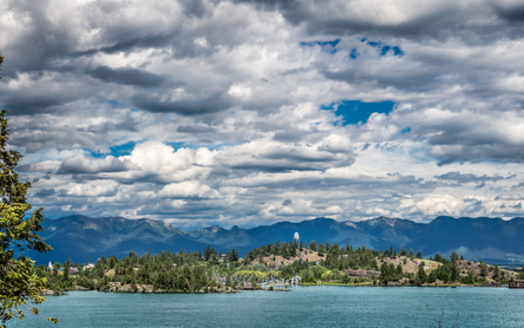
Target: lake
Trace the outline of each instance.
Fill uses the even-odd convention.
[[[315,286],[294,288],[292,292],[246,291],[236,294],[126,294],[93,292],[69,292],[67,296],[48,297],[48,302],[40,305],[42,315],[57,317],[61,321],[55,325],[30,314],[23,323],[12,321],[8,323],[7,327],[66,327],[70,328],[107,327],[236,327],[240,328],[253,327],[390,327],[436,327],[428,310],[426,303],[437,318],[444,311],[444,327],[451,327],[454,322],[458,322],[458,327],[491,327],[524,328],[524,290],[501,288],[467,288],[345,287]]]

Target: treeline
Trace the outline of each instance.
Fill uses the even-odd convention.
[[[88,289],[111,290],[115,283],[128,286],[126,291],[141,291],[144,285],[152,286],[155,291],[172,292],[208,292],[219,291],[225,287],[240,288],[267,281],[284,284],[294,277],[299,276],[302,284],[328,283],[339,284],[403,285],[466,284],[504,284],[515,277],[498,267],[475,261],[467,261],[453,252],[449,258],[436,254],[427,260],[423,259],[421,253],[403,249],[398,252],[392,248],[382,251],[372,250],[363,246],[355,248],[347,244],[340,248],[338,244],[293,241],[285,242],[277,242],[253,249],[241,259],[238,252],[233,249],[224,254],[208,246],[203,252],[179,253],[163,252],[155,255],[148,253],[140,256],[133,252],[121,259],[101,256],[95,264],[81,265],[69,260],[62,264],[56,263],[50,268],[38,265],[36,272],[42,277],[46,277],[49,289],[67,290],[80,287]],[[524,279],[524,270],[520,274]],[[309,261],[310,256],[316,260]]]
[[[137,291],[140,285],[152,285],[155,290],[162,290],[168,292],[194,292],[206,288],[217,288],[223,285],[230,286],[230,272],[236,268],[235,262],[227,263],[213,263],[204,260],[201,252],[185,253],[172,253],[167,251],[153,255],[149,253],[140,256],[133,252],[121,259],[112,256],[108,258],[102,256],[94,265],[81,265],[68,261],[63,264],[55,263],[52,269],[41,266],[37,267],[37,273],[47,278],[48,288],[53,289],[67,290],[77,286],[89,289],[104,290],[109,290],[113,282],[131,285],[131,291]]]
[[[305,243],[293,241],[281,243],[278,240],[276,243],[254,249],[247,253],[243,260],[247,262],[252,262],[256,260],[260,263],[264,261],[264,259],[270,257],[281,256],[285,259],[290,259],[297,256],[302,252],[314,252],[321,257],[325,256],[325,260],[322,261],[322,265],[328,269],[336,269],[340,270],[355,269],[379,270],[378,260],[390,257],[396,257],[402,255],[411,258],[423,258],[419,251],[416,256],[413,250],[407,251],[403,248],[399,254],[392,247],[388,250],[380,251],[368,249],[364,246],[354,249],[352,245],[347,244],[341,248],[337,243],[331,244],[327,242],[319,244],[315,241]]]

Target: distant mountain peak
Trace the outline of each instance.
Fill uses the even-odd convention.
[[[237,232],[241,230],[240,229],[237,225],[234,225],[229,231],[233,232]]]
[[[319,217],[312,220],[313,221],[320,222],[325,221],[332,222],[330,221],[335,221],[334,219],[323,217]]]
[[[216,249],[228,250],[233,248],[242,253],[263,245],[277,241],[286,242],[292,240],[295,232],[299,232],[301,241],[312,241],[365,246],[372,249],[402,248],[420,250],[425,257],[437,253],[445,255],[455,251],[466,257],[495,261],[499,263],[524,263],[524,218],[518,218],[507,220],[484,218],[455,218],[441,216],[428,223],[419,223],[399,218],[379,217],[364,221],[350,221],[342,222],[323,217],[299,222],[280,222],[270,225],[248,228],[232,227],[228,230],[216,225],[189,232],[178,228],[163,221],[143,218],[139,219],[127,219],[119,217],[91,218],[79,214],[52,220],[45,220],[40,236],[53,247],[53,251],[43,254],[32,253],[31,257],[41,263],[60,261],[70,258],[80,262],[94,261],[102,255],[126,256],[131,250],[139,254],[151,251],[155,253],[166,251],[191,251],[202,250],[208,245]]]
[[[226,231],[223,228],[217,225],[213,225],[206,228],[199,229],[196,231],[208,231],[214,233],[216,233],[220,231]]]
[[[349,226],[353,228],[358,229],[358,227],[355,223],[355,222],[349,220],[344,223],[347,226]]]
[[[395,223],[396,223],[398,219],[386,217],[385,216],[382,216],[369,220],[370,225],[376,225],[383,224],[388,225],[392,227],[395,227]]]

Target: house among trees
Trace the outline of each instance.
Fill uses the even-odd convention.
[[[302,279],[300,276],[296,275],[295,276],[291,278],[288,282],[289,284],[293,285],[297,285],[301,283]]]
[[[513,280],[508,283],[508,287],[511,288],[524,288],[524,280]]]
[[[82,270],[85,271],[87,271],[94,268],[95,266],[94,264],[90,263],[88,263],[88,264],[84,266]]]

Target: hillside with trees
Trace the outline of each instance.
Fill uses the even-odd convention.
[[[337,244],[311,242],[307,243],[293,241],[280,243],[281,241],[252,249],[241,259],[236,249],[223,254],[215,249],[208,247],[202,252],[185,252],[173,253],[166,251],[154,255],[150,253],[139,255],[133,252],[122,258],[101,256],[94,264],[77,264],[70,260],[62,264],[56,263],[50,267],[38,266],[36,271],[39,276],[47,279],[47,288],[51,290],[94,290],[116,292],[193,293],[234,292],[239,289],[278,288],[287,286],[294,277],[299,276],[301,285],[329,284],[353,286],[468,286],[472,285],[495,286],[506,284],[517,277],[516,272],[478,261],[469,261],[454,253],[448,258],[437,254],[427,259],[422,258],[421,253],[410,250],[402,249],[398,252],[392,248],[382,251],[372,250],[365,247],[354,248],[348,244],[341,247]]]

